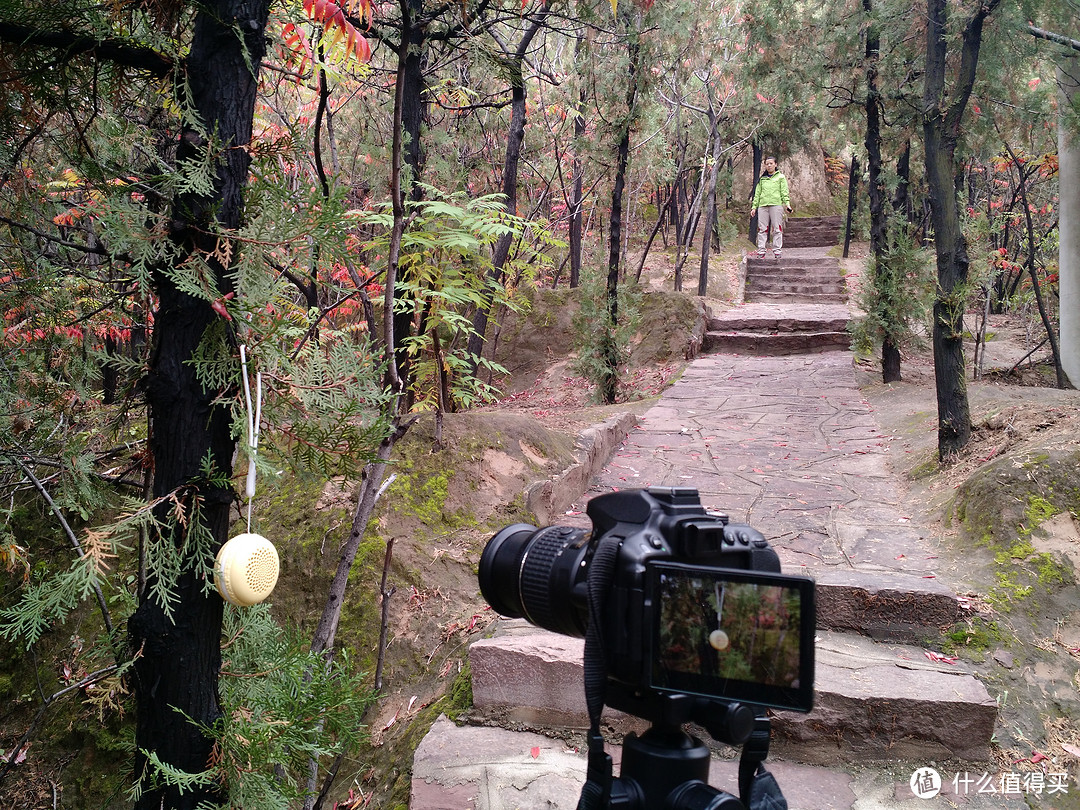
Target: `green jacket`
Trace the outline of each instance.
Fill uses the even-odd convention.
[[[790,205],[790,200],[788,187],[786,179],[782,173],[778,171],[770,175],[762,174],[756,187],[751,207],[756,210],[758,207],[774,205]]]

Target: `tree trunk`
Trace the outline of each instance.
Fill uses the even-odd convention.
[[[1067,111],[1080,105],[1080,58],[1074,56],[1060,60],[1057,72],[1059,91],[1059,112],[1058,137],[1060,205],[1059,218],[1059,249],[1060,339],[1063,371],[1070,386],[1074,388],[1080,387],[1080,143],[1067,124]]]
[[[609,230],[610,234],[606,291],[608,324],[604,332],[602,353],[605,364],[605,373],[601,388],[601,395],[605,403],[612,404],[616,400],[619,365],[618,349],[615,334],[618,323],[618,285],[622,229],[622,201],[630,148],[630,137],[635,110],[638,62],[640,50],[636,31],[628,31],[628,72],[627,107],[617,151],[617,162],[612,194]]]
[[[506,66],[511,72],[511,119],[508,134],[502,181],[502,188],[507,214],[516,215],[519,166],[525,131],[527,91],[523,73],[523,62],[528,49],[549,11],[549,6],[545,4],[523,36],[515,52],[508,57]],[[468,351],[472,357],[470,361],[472,373],[476,372],[484,345],[493,294],[489,286],[481,292],[482,300],[473,318],[473,331],[468,340]],[[514,238],[512,232],[499,237],[494,248],[492,262],[488,272],[488,280],[493,283],[498,282],[502,277]]]
[[[963,345],[963,316],[966,305],[966,287],[969,265],[966,241],[961,229],[957,200],[955,154],[962,119],[975,79],[984,21],[1001,0],[986,0],[964,27],[960,63],[954,87],[946,87],[947,27],[948,0],[928,0],[927,49],[923,105],[924,159],[937,259],[937,294],[933,309],[933,343],[938,412],[938,453],[941,460],[948,460],[966,445],[971,436],[971,421],[967,394]]]
[[[751,185],[750,199],[747,203],[752,203],[753,196],[760,178],[762,161],[763,157],[762,152],[762,148],[758,142],[754,141],[752,145],[753,181]],[[756,246],[757,234],[757,213],[755,208],[751,213],[749,228],[749,239],[752,244]]]
[[[852,226],[856,199],[857,199],[859,180],[858,157],[852,154],[851,164],[849,172],[848,197],[845,224],[845,234],[844,245],[842,254],[844,258],[848,258],[852,234]]]
[[[709,111],[710,121],[710,137],[713,148],[712,162],[708,184],[708,192],[705,219],[707,225],[703,240],[697,294],[701,296],[706,296],[708,277],[710,248],[716,221],[716,193],[722,146],[719,130],[719,118],[711,107]]]
[[[424,197],[419,182],[423,176],[426,159],[422,138],[425,119],[424,97],[426,85],[423,73],[423,62],[426,45],[426,26],[420,18],[423,10],[422,0],[400,0],[401,26],[397,58],[401,64],[399,68],[401,106],[400,111],[401,125],[404,136],[402,146],[402,161],[408,172],[403,181],[405,199],[418,202]],[[394,327],[394,351],[401,384],[406,391],[411,391],[412,369],[405,342],[413,333],[413,315],[408,312],[397,312],[393,315]]]
[[[909,192],[910,184],[910,139],[904,145],[897,161],[897,166],[896,170],[898,183],[893,197],[892,204],[894,213],[903,216],[904,221],[911,225],[913,221]]]
[[[646,243],[641,255],[635,277],[635,283],[639,283],[652,244],[658,232],[662,229],[665,222],[665,212],[671,204],[673,197],[667,197],[661,205],[660,198],[663,190],[658,187],[657,191],[658,211],[659,213],[657,221]],[[674,194],[675,188],[674,184],[669,184],[670,194]]]
[[[953,183],[953,167],[952,150],[942,144],[938,125],[928,122],[925,126],[925,160],[929,195],[931,204],[938,277],[938,292],[933,308],[933,344],[938,414],[938,440],[939,458],[945,460],[963,448],[970,438],[971,426],[967,395],[963,346],[963,316],[966,304],[965,282],[967,278],[969,262],[965,241],[960,226]]]
[[[580,156],[586,130],[584,114],[587,99],[586,92],[583,88],[579,93],[578,104],[574,119],[575,151],[573,163],[573,194],[571,204],[572,209],[570,227],[570,288],[577,288],[580,284],[582,252],[583,216],[584,197],[583,188],[584,164]]]
[[[882,377],[884,383],[897,382],[902,381],[901,368],[901,354],[899,349],[890,337],[886,336],[882,339],[881,353]]]
[[[1027,195],[1025,170],[1010,146],[1006,142],[1005,147],[1018,170],[1018,189],[1021,203],[1025,214],[1026,230],[1028,241],[1027,267],[1038,310],[1050,344],[1055,371],[1057,388],[1062,389],[1067,387],[1058,341],[1050,315],[1044,303],[1036,267],[1036,236]]]
[[[893,286],[885,282],[896,274],[888,265],[888,214],[886,208],[886,191],[882,172],[880,95],[877,83],[880,37],[877,26],[872,20],[872,0],[863,0],[863,8],[868,20],[865,49],[866,65],[866,128],[865,143],[867,154],[869,210],[870,216],[870,248],[875,268],[872,281],[877,286],[876,295],[891,298],[895,293]],[[901,324],[885,323],[881,351],[882,380],[886,383],[901,381],[901,355],[894,336],[899,333],[892,328]],[[891,316],[895,314],[895,306],[885,306],[882,310]],[[845,240],[845,257],[847,252],[848,240]]]
[[[888,223],[885,202],[886,197],[882,169],[881,141],[880,99],[877,83],[877,62],[879,54],[880,37],[876,25],[873,21],[871,0],[863,0],[863,6],[868,22],[865,47],[866,69],[866,98],[865,102],[866,122],[865,145],[867,152],[868,190],[870,221],[870,251],[878,263],[883,260],[888,247]]]
[[[144,750],[153,753],[166,764],[193,774],[211,767],[213,742],[196,724],[211,726],[219,716],[218,687],[223,602],[215,592],[206,592],[204,560],[186,553],[170,618],[148,586],[139,596],[141,602],[129,622],[129,643],[137,655],[131,679],[137,710],[135,775],[144,788],[135,808],[194,808],[202,802],[222,802],[223,786],[217,783],[184,791],[156,785]],[[229,480],[235,447],[228,406],[214,403],[223,392],[202,387],[190,362],[207,329],[221,321],[209,303],[179,290],[168,270],[155,275],[159,298],[147,386],[154,465],[153,495],[160,497],[176,492],[189,510],[198,498],[204,525],[212,534],[214,553],[227,538],[232,498],[230,487],[206,483],[202,465],[209,457],[218,480]],[[175,201],[172,236],[188,250],[210,253],[217,246],[213,218],[227,230],[241,225],[244,193],[250,159],[244,148],[250,141],[258,78],[250,66],[260,66],[265,50],[264,35],[270,0],[219,0],[199,12],[185,65],[191,104],[208,130],[226,147],[215,178],[213,194],[200,198],[188,193]],[[181,134],[178,161],[195,158],[208,145],[202,135],[186,127]],[[220,295],[232,292],[229,268],[210,260]],[[179,528],[173,535],[154,538],[154,542],[184,545],[184,532]]]

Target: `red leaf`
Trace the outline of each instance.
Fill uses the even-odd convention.
[[[956,664],[959,658],[942,655],[944,654],[931,651],[925,651],[924,654],[929,660],[939,663]]]
[[[530,752],[532,757],[535,759],[539,757],[540,752],[540,748],[538,747],[533,747]]]
[[[335,44],[344,38],[349,52],[355,56],[359,62],[369,62],[371,55],[371,48],[365,37],[349,22],[340,6],[328,0],[303,0],[304,9],[314,21],[321,23],[328,34],[333,31],[332,43]],[[370,3],[360,3],[362,14],[370,12]]]

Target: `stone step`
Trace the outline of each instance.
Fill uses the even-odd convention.
[[[505,810],[509,808],[576,808],[586,779],[587,761],[583,737],[550,736],[483,725],[458,725],[441,715],[415,750],[409,810]],[[915,810],[910,803],[916,798],[909,786],[911,767],[898,778],[848,768],[804,765],[771,756],[765,766],[773,774],[789,806],[801,810],[853,810],[870,807],[876,810]],[[738,793],[738,759],[712,757],[707,784],[737,797]],[[615,775],[621,772],[621,739],[609,740],[606,750],[612,756]],[[980,804],[980,808],[1001,806]]]
[[[750,303],[715,314],[709,313],[702,342],[702,352],[763,355],[769,353],[790,354],[850,348],[850,336],[847,331],[850,315],[846,307],[833,305],[819,306],[780,307]]]
[[[827,247],[839,244],[841,236],[841,219],[838,215],[829,217],[791,217],[786,221],[784,231],[784,247]]]
[[[808,269],[789,267],[774,267],[764,269],[756,268],[747,272],[747,281],[755,283],[763,281],[778,280],[797,282],[827,284],[844,286],[846,280],[835,269],[831,270],[823,268],[817,269]]]
[[[849,569],[836,569],[816,574],[817,626],[825,630],[855,632],[875,639],[913,643],[932,643],[938,639],[942,628],[951,626],[963,618],[964,610],[957,596],[937,579],[914,574],[880,571],[856,571]]]
[[[778,292],[798,294],[806,294],[823,293],[840,294],[846,291],[843,281],[839,278],[825,279],[812,279],[770,276],[766,274],[747,277],[745,288],[747,296],[759,292]]]
[[[746,258],[748,272],[758,269],[770,271],[778,268],[799,267],[807,270],[814,269],[831,270],[835,275],[839,275],[839,261],[834,257],[810,256],[800,256],[784,255],[778,261],[771,253],[771,247],[764,258],[760,258],[754,253],[748,254]]]
[[[926,762],[945,759],[988,760],[998,707],[981,682],[959,662],[954,664],[931,660],[923,648],[877,642],[863,636],[820,631],[816,640],[815,706],[809,714],[778,712],[773,718],[773,751],[811,764],[825,764],[896,759]]]
[[[708,318],[707,327],[708,331],[737,331],[782,332],[845,331],[850,320],[847,314],[830,315],[826,314],[817,315],[811,314],[799,317],[783,316],[773,313],[756,313],[748,312],[744,309],[732,309]]]
[[[845,331],[822,331],[818,332],[793,332],[775,333],[753,332],[707,332],[703,337],[701,351],[705,353],[725,353],[763,356],[768,355],[785,355],[849,349],[851,344],[851,335]]]
[[[802,304],[833,304],[844,303],[848,300],[846,292],[794,293],[746,290],[743,300],[757,302],[778,302]]]
[[[953,758],[979,760],[987,759],[998,707],[981,683],[962,664],[930,659],[923,648],[875,641],[864,636],[820,630],[816,638],[815,707],[809,714],[776,711],[773,721],[773,753],[818,765],[904,759],[927,761]],[[475,721],[519,728],[583,730],[589,726],[583,688],[583,641],[534,628],[520,621],[510,622],[493,637],[475,642],[470,649]],[[644,720],[605,711],[606,724],[617,733],[643,729]]]

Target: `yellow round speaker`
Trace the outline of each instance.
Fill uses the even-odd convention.
[[[279,574],[279,557],[273,544],[263,536],[252,533],[243,533],[227,541],[218,552],[214,570],[216,586],[223,599],[237,606],[249,606],[262,602],[274,590]]]

